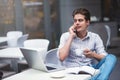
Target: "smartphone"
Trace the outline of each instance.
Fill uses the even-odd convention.
[[[77,30],[74,30],[74,34],[75,32],[77,36]]]

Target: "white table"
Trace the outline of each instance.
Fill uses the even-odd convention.
[[[6,48],[7,38],[8,37],[0,37],[0,49]]]
[[[0,52],[0,58],[5,59],[11,60],[11,66],[17,73],[18,71],[18,64],[17,63],[19,59],[20,61],[23,57],[23,54],[21,52],[19,48],[7,48],[5,49],[1,49]]]
[[[7,41],[7,37],[0,37],[0,43],[5,42]]]
[[[20,58],[18,59],[23,58],[23,56],[19,48],[6,48],[1,50],[0,51],[0,58]]]
[[[0,58],[5,59],[7,59],[11,61],[11,68],[15,69],[13,70],[17,72],[18,72],[18,61],[22,60],[24,57],[20,49],[16,47],[12,47],[10,48],[1,49],[0,52]],[[39,48],[39,50],[38,49],[34,49],[34,50],[38,50],[38,51],[44,49],[43,48]],[[30,49],[30,48],[29,47],[29,49]],[[32,49],[32,48],[31,47],[31,49]]]
[[[58,73],[60,74],[61,73],[65,73],[63,69],[63,71],[60,71],[49,73],[44,72],[32,69],[28,69],[28,70],[22,72],[9,77],[2,80],[90,80],[91,76],[89,75],[84,74],[78,75],[69,74],[65,74],[65,76],[61,78],[52,78],[51,76]]]

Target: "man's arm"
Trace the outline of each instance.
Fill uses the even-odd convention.
[[[105,56],[106,55],[98,54],[95,52],[88,49],[85,49],[84,51],[84,55],[87,57],[92,58],[96,58],[94,59],[100,60],[104,58]]]
[[[68,39],[63,47],[59,49],[59,56],[61,61],[63,61],[69,54],[70,46],[72,42],[72,38],[73,39],[71,35],[70,35]]]
[[[59,57],[62,62],[69,54],[71,44],[73,39],[76,35],[76,33],[74,33],[74,28],[72,26],[69,28],[69,32],[70,34],[68,38],[68,39],[62,48],[59,49]]]

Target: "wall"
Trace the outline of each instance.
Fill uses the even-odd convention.
[[[60,16],[61,28],[61,32],[69,31],[68,30],[68,28],[73,24],[72,17],[72,13],[75,8],[84,7],[86,8],[90,11],[91,15],[91,16],[95,16],[99,18],[101,17],[101,4],[100,0],[60,0],[60,4],[59,2],[60,8]]]

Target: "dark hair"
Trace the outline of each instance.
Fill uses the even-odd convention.
[[[75,9],[72,14],[73,18],[76,14],[81,14],[85,16],[85,20],[87,21],[88,19],[90,22],[90,13],[87,9],[83,8],[77,8],[79,9]]]

